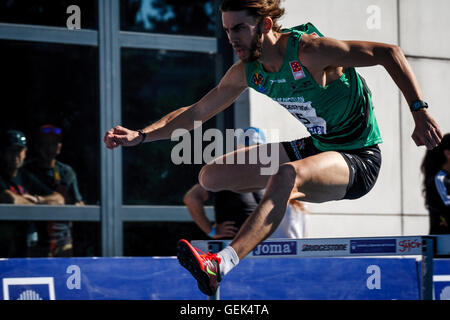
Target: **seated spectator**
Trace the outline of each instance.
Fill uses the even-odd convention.
[[[40,127],[37,137],[37,157],[26,164],[26,168],[43,182],[48,188],[61,194],[64,198],[67,205],[84,205],[82,197],[79,191],[76,173],[70,166],[61,162],[56,159],[60,154],[62,149],[62,130],[52,125],[45,125]],[[48,256],[52,257],[73,256],[72,226],[72,222],[48,222],[47,227],[49,250]]]
[[[64,199],[61,194],[53,191],[42,183],[32,174],[22,168],[26,158],[27,148],[27,140],[25,136],[22,132],[15,130],[10,130],[3,133],[0,139],[0,203],[23,205],[36,205],[40,204],[55,205],[64,205]],[[36,231],[36,227],[34,222],[22,223],[19,222],[15,223],[3,223],[0,232],[0,236],[6,238],[0,239],[0,256],[24,256],[26,251],[28,251],[27,255],[40,255],[36,247],[38,241]],[[6,237],[12,234],[19,243],[15,243]],[[28,246],[28,250],[23,249],[26,242]],[[25,240],[28,235],[28,241]]]

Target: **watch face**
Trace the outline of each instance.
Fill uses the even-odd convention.
[[[425,102],[419,101],[415,101],[412,106],[413,111],[414,110],[417,110],[425,108],[429,107],[428,106]]]

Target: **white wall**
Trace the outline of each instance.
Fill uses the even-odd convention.
[[[308,204],[313,213],[309,218],[309,237],[407,235],[428,233],[428,219],[421,193],[420,163],[425,151],[424,147],[417,148],[410,137],[414,127],[411,115],[405,100],[384,68],[378,67],[361,68],[357,71],[366,79],[373,93],[375,111],[384,142],[381,146],[383,157],[382,169],[376,186],[369,194],[358,200],[333,202],[322,204]],[[290,27],[311,21],[324,35],[344,40],[363,40],[399,44],[403,49],[420,83],[425,99],[430,105],[430,111],[445,132],[450,132],[450,109],[447,104],[446,93],[450,91],[450,41],[449,43],[450,22],[447,16],[450,11],[450,0],[319,0],[313,1],[285,0],[286,16],[280,21],[283,27]],[[280,140],[284,141],[306,136],[308,132],[288,112],[266,97],[252,90],[244,94],[243,101],[249,103],[249,124],[266,129],[280,129]]]

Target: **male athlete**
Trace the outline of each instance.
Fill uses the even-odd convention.
[[[361,41],[342,41],[325,37],[310,23],[282,31],[277,21],[285,12],[280,6],[280,0],[223,0],[221,7],[223,28],[240,60],[230,68],[218,85],[195,104],[174,111],[143,130],[135,131],[118,126],[107,132],[104,139],[106,146],[111,149],[120,146],[134,146],[144,142],[169,139],[173,130],[180,128],[192,130],[196,121],[206,121],[232,104],[248,86],[276,100],[305,125],[311,136],[297,141],[268,144],[268,150],[279,153],[280,165],[278,171],[272,175],[261,175],[262,164],[225,164],[224,157],[234,157],[243,152],[248,156],[250,148],[240,149],[204,166],[199,175],[199,183],[209,191],[230,190],[237,192],[249,192],[265,188],[266,192],[258,206],[239,231],[229,246],[217,254],[200,254],[185,239],[178,242],[178,260],[195,278],[201,291],[208,295],[212,295],[225,275],[254,248],[274,231],[282,219],[289,199],[297,198],[303,201],[317,203],[334,200],[360,198],[371,190],[377,178],[381,162],[381,156],[378,144],[382,142],[373,110],[371,95],[363,80],[355,71],[355,67],[382,65],[390,75],[402,92],[411,109],[415,127],[412,138],[418,146],[424,145],[429,149],[435,148],[443,137],[439,127],[429,114],[417,81],[401,49],[394,45]]]

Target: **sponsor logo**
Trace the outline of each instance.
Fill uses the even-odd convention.
[[[366,239],[364,240],[350,240],[350,253],[396,253],[396,239]]]
[[[302,247],[302,252],[309,251],[346,251],[347,249],[347,244],[320,244],[316,245],[304,244]]]
[[[433,278],[434,287],[436,300],[450,300],[450,275],[434,275]]]
[[[260,256],[281,255],[296,255],[297,251],[297,241],[286,241],[284,242],[264,242],[258,245],[253,251],[253,256]]]
[[[267,92],[267,88],[266,88],[263,86],[262,85],[264,81],[264,77],[262,74],[257,72],[252,75],[251,82],[256,85],[256,89],[258,92],[265,93]]]
[[[295,144],[299,151],[300,150],[304,150],[306,146],[306,144],[304,140],[305,139],[303,139],[295,141]]]
[[[268,80],[272,83],[271,84],[275,83],[279,83],[280,84],[288,82],[285,80],[287,79],[278,79],[274,80]]]
[[[420,239],[416,239],[412,240],[405,240],[399,241],[398,246],[399,244],[399,252],[403,253],[408,252],[408,253],[415,249],[418,249],[422,247],[422,245]]]
[[[208,273],[214,276],[217,276],[217,274],[211,270],[210,269],[208,265],[206,268],[207,273]]]
[[[3,296],[4,300],[55,300],[54,277],[36,277],[34,278],[3,278]]]
[[[297,61],[293,61],[289,63],[290,66],[295,80],[297,80],[301,79],[305,77],[305,74],[299,62]]]
[[[259,73],[255,73],[254,75],[253,73],[252,79],[252,83],[253,83],[258,86],[259,86],[263,83],[264,77],[263,75]]]

